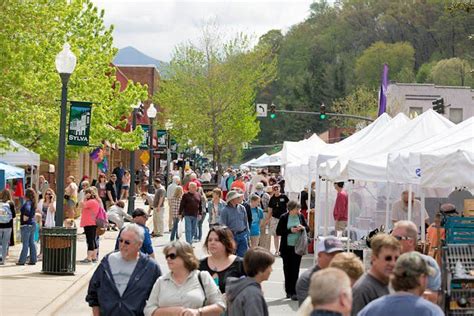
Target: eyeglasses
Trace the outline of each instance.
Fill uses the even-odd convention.
[[[50,193],[45,193],[46,196],[49,196],[47,195],[52,196],[52,194]]]
[[[399,256],[393,256],[389,255],[384,257],[385,261],[389,262],[392,261],[397,261],[398,257]]]
[[[131,243],[131,241],[130,240],[126,240],[122,238],[119,238],[119,243],[124,243],[126,245],[130,245]]]
[[[394,239],[395,237],[398,241],[405,240],[409,240],[413,239],[413,238],[406,236],[394,236]]]
[[[175,253],[168,253],[165,257],[165,259],[169,259],[174,260],[177,258],[177,254]]]

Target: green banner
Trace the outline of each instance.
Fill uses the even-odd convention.
[[[157,130],[158,148],[167,148],[167,131],[165,130]]]
[[[85,102],[71,101],[70,113],[69,120],[69,128],[67,140],[68,140],[68,145],[84,146],[88,146],[89,144],[90,125],[91,119],[91,102]]]
[[[140,124],[144,132],[142,141],[140,145],[139,146],[140,149],[148,149],[149,147],[149,125],[147,124]]]

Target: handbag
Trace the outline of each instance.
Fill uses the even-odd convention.
[[[70,196],[66,194],[65,193],[64,198],[65,200],[69,200],[70,198]]]
[[[302,230],[300,235],[295,245],[295,253],[298,255],[302,256],[307,254],[308,252],[308,237],[305,229],[303,230]]]
[[[99,228],[104,228],[104,229],[108,227],[108,222],[107,215],[103,207],[101,207],[100,206],[99,211],[96,217],[96,226]]]
[[[185,231],[185,225],[184,220],[180,220],[178,223],[178,227],[177,232],[178,238],[181,238]]]

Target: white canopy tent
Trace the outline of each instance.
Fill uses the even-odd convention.
[[[250,167],[261,167],[276,166],[280,166],[282,165],[281,160],[281,151],[276,153],[269,156],[267,155],[264,157],[259,158],[252,162],[248,163],[249,168]]]
[[[30,150],[18,143],[12,140],[7,140],[10,142],[10,146],[15,149],[14,151],[0,152],[0,161],[5,162],[11,165],[20,166],[24,165],[35,166],[40,166],[40,155]],[[5,137],[0,136],[1,140],[5,140]]]
[[[421,184],[421,175],[425,172],[422,172],[420,158],[422,154],[435,155],[439,157],[452,154],[458,150],[474,151],[474,116],[468,119],[450,128],[443,133],[434,136],[398,152],[390,153],[387,158],[387,181],[395,183],[402,183]],[[464,171],[470,168],[464,169],[461,166],[457,167],[458,163],[465,162],[462,154],[460,161],[455,160],[451,161],[461,172],[461,176],[470,174]],[[450,185],[454,181],[446,181],[440,187],[453,187],[456,185]],[[434,188],[437,186],[428,185],[423,187],[429,187]],[[474,179],[471,174],[470,178]]]
[[[18,179],[23,179],[25,174],[24,170],[20,168],[3,163],[0,163],[0,171],[3,171],[5,179],[3,180]]]

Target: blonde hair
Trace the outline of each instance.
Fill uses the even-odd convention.
[[[337,254],[336,254],[329,264],[329,268],[330,267],[338,268],[347,273],[350,278],[355,281],[359,279],[363,275],[364,271],[364,266],[362,262],[358,256],[353,253],[347,252],[342,252]]]
[[[181,186],[177,186],[175,189],[173,196],[173,198],[178,198],[182,197],[183,193],[183,187]]]

